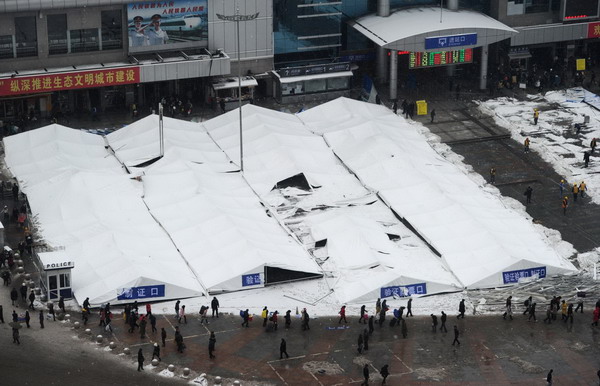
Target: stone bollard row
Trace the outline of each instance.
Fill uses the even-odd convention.
[[[103,342],[103,336],[101,335],[97,335],[96,338],[96,343],[100,343],[99,344]]]
[[[113,341],[112,340],[109,344],[110,349],[113,350],[117,347],[116,343]]]

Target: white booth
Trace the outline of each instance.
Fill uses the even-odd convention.
[[[209,92],[212,108],[219,111],[223,106],[227,112],[239,107],[239,102],[238,95],[240,82],[238,77],[229,77],[227,78],[219,78],[213,79]],[[242,105],[252,102],[254,95],[254,88],[259,84],[253,76],[243,76],[241,80],[241,85]],[[220,105],[222,101],[224,105]]]
[[[54,301],[59,299],[61,296],[65,299],[70,299],[74,296],[71,286],[71,271],[74,267],[74,262],[70,260],[64,250],[49,252],[38,252],[37,255],[42,268],[41,272],[40,284],[48,295],[48,300]]]

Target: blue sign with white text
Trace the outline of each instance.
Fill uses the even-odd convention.
[[[422,295],[427,294],[426,283],[420,283],[416,284],[412,284],[404,286],[400,286],[382,287],[380,297],[383,298],[394,296],[397,297],[406,297],[414,295]]]
[[[158,285],[135,287],[127,288],[123,289],[122,293],[117,296],[117,300],[141,299],[152,298],[165,297],[165,284],[160,284],[162,285]]]
[[[248,286],[258,285],[262,284],[260,273],[254,273],[252,274],[242,275],[242,285],[243,287]]]
[[[535,276],[542,278],[546,277],[546,267],[545,266],[541,267],[538,267],[520,270],[511,271],[503,272],[503,280],[504,284],[518,283],[520,278],[529,278]]]
[[[453,35],[447,36],[433,37],[429,37],[425,39],[425,50],[434,49],[442,49],[447,48],[473,45],[477,45],[477,33],[468,33],[470,34]]]

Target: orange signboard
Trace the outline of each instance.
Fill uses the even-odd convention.
[[[587,38],[600,38],[600,22],[591,22],[593,23],[588,23],[588,33]]]
[[[139,67],[124,67],[99,70],[61,73],[19,77],[0,79],[0,96],[7,96],[77,89],[110,86],[139,83],[140,79]]]

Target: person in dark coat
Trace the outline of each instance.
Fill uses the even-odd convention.
[[[587,151],[585,151],[583,157],[583,158],[585,165],[586,169],[588,167],[590,159],[590,153]]]
[[[285,339],[283,338],[281,339],[280,348],[280,359],[282,359],[284,353],[286,356],[286,358],[289,358],[289,356],[287,352],[287,344]]]
[[[243,316],[243,321],[242,326],[250,327],[249,326],[249,312],[247,308],[243,313],[242,318]]]
[[[393,103],[392,108],[394,114],[397,115],[398,106],[398,102],[396,98]]]
[[[151,327],[151,331],[152,333],[157,332],[156,323],[156,317],[152,314],[150,312],[149,316]]]
[[[369,334],[367,329],[365,328],[363,332],[363,339],[364,351],[368,351],[369,347],[368,344],[369,338]]]
[[[157,344],[159,343],[154,343],[153,349],[152,360],[156,358],[155,357],[160,361],[161,361],[160,354],[160,346]]]
[[[436,115],[436,113],[435,109],[432,109],[430,114],[431,118],[431,123],[433,123]]]
[[[407,308],[406,306],[407,311],[406,316],[413,316],[412,311],[412,303],[413,299],[411,298],[408,299]]]
[[[175,317],[178,318],[179,318],[180,301],[181,300],[177,300],[175,304]]]
[[[58,307],[61,309],[62,313],[66,313],[65,308],[64,302],[64,298],[62,296],[59,298]],[[108,312],[108,310],[105,311]]]
[[[183,341],[183,337],[180,332],[179,330],[179,326],[176,326],[175,337],[175,339],[174,339],[177,346],[177,350],[179,353],[183,353],[184,345]]]
[[[310,330],[309,321],[310,323],[310,317],[305,307],[302,312],[302,319],[301,317],[302,323],[302,330]]]
[[[513,319],[512,316],[512,296],[509,296],[506,300],[506,304],[505,306],[506,310],[503,315],[503,319],[506,319],[506,316],[509,316],[511,320]]]
[[[438,322],[437,320],[437,316],[433,314],[431,314],[432,322],[432,331],[435,332],[437,331],[437,326]]]
[[[361,332],[358,337],[357,348],[358,353],[361,354],[362,354],[363,348],[363,335]]]
[[[12,321],[14,322],[18,322],[18,315],[15,310],[13,310],[12,315]]]
[[[523,313],[523,315],[529,314],[530,308],[533,302],[532,301],[532,296],[531,296],[527,299],[526,299],[524,303],[525,309]]]
[[[536,309],[536,307],[537,303],[533,302],[535,303],[531,304],[529,311],[529,316],[528,321],[530,321],[533,317],[534,322],[537,322],[536,313],[535,315]]]
[[[527,204],[531,203],[531,199],[533,190],[529,185],[523,194],[526,196],[526,204]]]
[[[128,331],[130,332],[128,333],[133,333],[136,327],[139,327],[137,323],[136,317],[134,313],[132,313],[130,314],[129,323],[130,327]]]
[[[21,297],[22,301],[26,301],[27,299],[27,287],[24,282],[23,284],[20,288]]]
[[[553,384],[553,369],[551,369],[547,375],[546,382],[547,380],[547,385],[550,386]]]
[[[386,380],[389,375],[388,365],[387,364],[383,366],[380,371],[380,375],[381,375],[383,379],[382,380],[382,385],[385,384],[386,384]]]
[[[403,319],[401,322],[401,331],[404,339],[408,338],[407,337],[407,328],[406,321]]]
[[[360,311],[360,316],[359,323],[365,323],[366,325],[367,321],[365,319],[364,321],[364,316],[366,313],[366,306],[364,305],[362,305]]]
[[[39,316],[40,328],[44,329],[44,317],[43,310],[40,310],[39,312]]]
[[[454,339],[452,345],[454,346],[456,342],[459,346],[460,345],[460,341],[458,340],[459,334],[458,326],[454,325]]]
[[[5,323],[4,321],[3,312],[3,308],[1,304],[0,306],[0,323],[4,324]]]
[[[48,302],[47,305],[48,309],[48,313],[53,316],[53,321],[55,321],[56,320],[54,308],[54,304],[52,302]]]
[[[29,298],[30,303],[28,308],[32,310],[35,310],[34,305],[35,298],[35,294],[33,290],[30,293],[28,298]]]
[[[368,385],[369,381],[370,374],[368,364],[365,364],[363,368],[363,370],[364,382],[360,384],[362,385],[360,386],[364,385]]]
[[[286,329],[290,328],[291,322],[291,310],[287,310],[285,316],[284,315],[285,323],[285,327]]]
[[[144,358],[142,350],[142,348],[140,348],[138,352],[138,367],[137,371],[145,370],[143,368]]]
[[[447,319],[447,315],[443,310],[441,313],[441,321],[440,332],[447,332],[447,329],[445,324]]]
[[[30,328],[30,319],[31,321],[30,315],[28,310],[26,310],[25,313],[25,320],[27,328]]]
[[[209,358],[211,359],[215,358],[215,355],[213,353],[215,349],[216,341],[215,333],[212,331],[211,331],[208,348],[209,352]]]
[[[142,338],[142,339],[146,337],[145,333],[146,331],[147,322],[145,317],[142,317],[140,321],[140,326],[139,324],[140,332],[140,338]]]
[[[166,337],[167,339],[167,334],[165,328],[163,328],[165,327],[161,328],[161,332],[162,346],[165,347]]]
[[[89,297],[87,297],[84,301],[82,305],[82,307],[89,311],[90,307]]]
[[[13,339],[13,343],[18,343],[16,344],[20,345],[19,332],[18,328],[12,328]]]
[[[18,301],[18,291],[13,287],[10,294],[12,305],[15,306],[15,302]]]
[[[372,334],[374,330],[374,315],[370,316],[368,324],[369,328],[369,334]]]
[[[347,306],[343,305],[340,310],[339,312],[340,318],[338,324],[340,324],[342,320],[343,320],[345,324],[347,324],[346,315],[346,307]]]
[[[214,318],[216,313],[216,317],[219,318],[218,307],[219,309],[219,302],[217,298],[215,297],[214,296],[211,302],[212,318]]]
[[[465,309],[466,311],[465,305],[465,301],[466,300],[462,299],[459,304],[459,316],[458,314],[457,318],[463,318],[464,320],[465,314]]]

